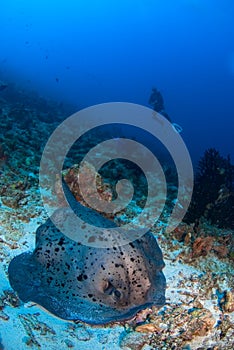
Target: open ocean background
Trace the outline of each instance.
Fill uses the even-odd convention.
[[[195,164],[207,148],[214,147],[225,157],[230,154],[233,163],[234,153],[233,140],[234,132],[234,2],[230,0],[111,0],[88,0],[84,1],[70,0],[39,0],[2,0],[0,6],[0,80],[14,83],[21,89],[38,92],[40,96],[72,104],[79,109],[98,103],[119,101],[136,103],[148,106],[148,100],[153,86],[157,87],[164,97],[166,110],[174,122],[184,127],[182,135]]]

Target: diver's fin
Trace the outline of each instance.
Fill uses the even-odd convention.
[[[174,129],[177,133],[181,133],[183,130],[183,129],[180,125],[176,123],[172,123],[172,125]]]

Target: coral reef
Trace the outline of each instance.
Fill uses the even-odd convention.
[[[69,348],[83,350],[91,348],[99,350],[151,350],[155,349],[196,350],[233,350],[234,346],[233,278],[234,244],[233,225],[229,228],[232,206],[224,205],[227,198],[231,201],[233,189],[227,191],[228,197],[224,196],[219,204],[217,201],[222,183],[231,183],[223,173],[228,173],[225,167],[232,168],[225,161],[223,165],[219,163],[219,157],[215,151],[208,152],[207,157],[218,164],[219,171],[214,166],[215,182],[221,180],[214,197],[204,200],[201,195],[197,204],[193,203],[196,212],[190,211],[189,224],[181,223],[176,230],[167,235],[161,234],[164,221],[152,230],[157,237],[159,244],[163,251],[166,265],[165,274],[167,279],[166,302],[165,308],[158,310],[148,308],[142,311],[131,321],[100,327],[88,326],[82,323],[65,322],[55,318],[34,304],[23,305],[9,286],[7,272],[8,265],[13,256],[34,248],[35,228],[46,220],[47,216],[40,199],[38,188],[38,167],[43,146],[58,122],[51,123],[46,111],[53,114],[59,120],[62,113],[59,106],[31,95],[27,96],[11,89],[10,85],[1,94],[0,105],[1,126],[0,131],[1,156],[8,158],[0,162],[1,218],[0,233],[0,276],[1,280],[0,307],[0,349],[9,349],[9,343],[13,349],[65,349]],[[23,129],[23,122],[11,110],[21,110],[21,118],[24,113],[23,105],[30,109],[27,118],[31,115],[33,121],[28,128]],[[216,216],[220,219],[226,215],[227,223],[220,228],[220,220],[213,225],[210,218],[217,207],[227,210]],[[207,185],[203,187],[203,197],[207,191],[211,192],[211,169],[207,162]],[[99,190],[109,193],[110,187],[97,179]],[[137,211],[136,204],[125,213],[126,217],[132,217]],[[86,146],[81,144],[78,152],[83,154]],[[24,197],[15,205],[14,200],[22,195]],[[165,219],[168,211],[166,207],[164,215]],[[202,211],[198,210],[201,203]],[[125,219],[122,215],[121,220]]]
[[[198,226],[191,224],[190,225],[182,223],[168,236],[172,238],[170,239],[175,239],[179,242],[183,243],[184,249],[180,254],[183,261],[193,261],[198,258],[208,256],[209,254],[213,254],[221,259],[225,258],[233,260],[233,251],[234,247],[233,242],[233,233],[231,230],[223,229],[223,230],[216,228],[210,224],[205,221],[201,221]]]
[[[223,228],[234,228],[234,166],[231,164],[230,157],[225,158],[220,155],[218,151],[211,147],[210,149],[206,150],[204,156],[200,159],[198,167],[198,172],[195,179],[194,190],[191,203],[188,211],[185,217],[184,222],[193,223],[199,221],[202,216],[208,219],[211,223]]]
[[[84,200],[80,190],[80,186],[88,189],[87,196],[91,199],[96,193],[96,189],[101,198],[106,201],[112,201],[112,191],[109,184],[104,182],[103,178],[100,175],[90,163],[85,162],[85,167],[80,168],[78,164],[71,167],[67,169],[63,172],[64,179],[75,197],[80,203],[86,206],[90,206]],[[92,184],[87,188],[86,184],[88,183]],[[58,193],[59,195],[59,190]]]

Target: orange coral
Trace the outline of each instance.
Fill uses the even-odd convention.
[[[93,166],[87,162],[83,162],[86,164],[83,168],[78,165],[74,165],[73,167],[69,169],[64,172],[64,180],[68,185],[71,191],[74,196],[81,204],[90,207],[83,197],[81,189],[82,187],[85,191],[85,195],[91,200],[96,198],[96,191],[102,200],[109,202],[112,200],[112,192],[109,185],[104,183],[102,177],[98,174]],[[62,190],[56,182],[55,187],[55,191],[57,196],[60,201],[61,207],[67,204],[61,201],[62,197],[61,195]],[[110,214],[106,214],[107,217],[112,218]],[[92,202],[95,203],[95,200]],[[92,208],[95,209],[95,207]]]
[[[213,246],[214,237],[208,236],[206,237],[198,237],[194,242],[192,248],[192,257],[206,256],[211,250]]]
[[[227,257],[229,252],[229,249],[224,245],[217,245],[213,247],[213,249],[218,256],[218,257],[223,258]]]

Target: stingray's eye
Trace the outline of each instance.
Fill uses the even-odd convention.
[[[114,289],[113,284],[112,286],[111,282],[107,281],[105,281],[105,283],[103,287],[103,292],[106,294],[111,295]]]
[[[106,290],[108,290],[109,285],[109,281],[103,281],[103,286],[102,286],[103,288],[104,294]]]
[[[114,299],[119,300],[121,297],[121,292],[119,290],[115,289],[115,288],[110,281],[105,281],[105,283],[103,287],[104,287],[103,290],[104,293],[113,297]]]
[[[121,292],[119,290],[115,289],[112,293],[113,297],[116,299],[120,299],[121,297]]]

